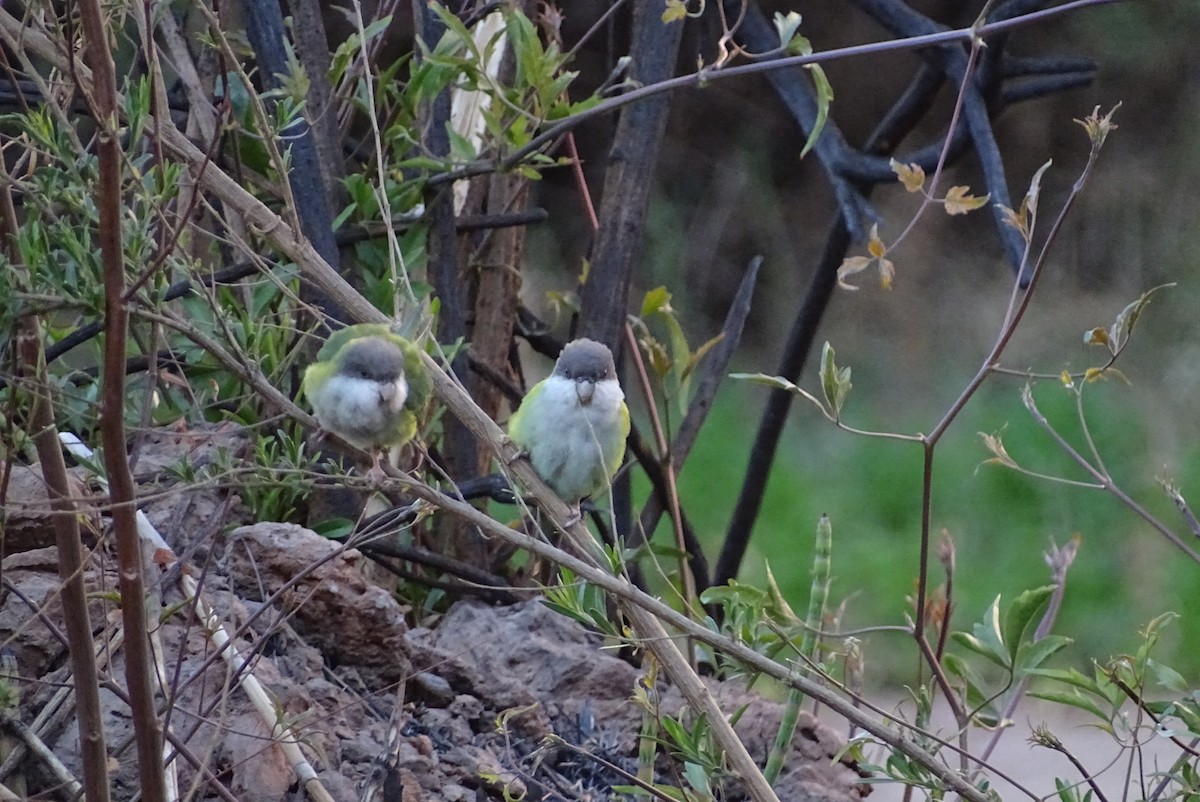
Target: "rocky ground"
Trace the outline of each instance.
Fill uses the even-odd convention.
[[[535,598],[507,607],[460,600],[441,614],[416,616],[376,574],[362,555],[298,526],[263,522],[230,528],[232,502],[227,489],[175,489],[146,504],[145,511],[183,562],[160,559],[161,648],[169,730],[186,745],[188,756],[176,758],[182,792],[190,799],[216,799],[214,776],[241,802],[305,799],[305,792],[271,732],[272,725],[290,726],[325,789],[338,801],[373,797],[411,802],[523,798],[527,800],[600,800],[625,797],[612,787],[631,784],[644,710],[631,699],[644,673],[577,623],[548,609]],[[19,742],[13,722],[24,722],[63,764],[61,770],[19,748],[0,769],[0,781],[36,799],[64,799],[66,775],[81,777],[67,653],[63,641],[56,556],[37,470],[16,468],[10,486],[0,611],[0,634],[15,699],[7,711],[5,753]],[[832,730],[804,715],[792,758],[779,789],[781,799],[851,802],[868,793],[854,765],[835,758],[842,743]],[[123,684],[124,662],[112,564],[101,541],[86,576],[103,679]],[[276,719],[266,722],[243,693],[243,673],[221,657],[179,587],[180,565],[193,575],[255,677],[268,693]],[[112,691],[101,690],[115,799],[135,799],[137,784],[129,709]],[[760,762],[778,722],[779,706],[745,691],[743,682],[711,683],[712,691],[730,713],[745,707],[736,728]],[[660,712],[678,716],[684,702],[661,678],[656,688]],[[680,786],[682,767],[661,750],[656,767],[660,782]],[[183,435],[169,439],[172,450],[189,446]],[[724,789],[726,800],[740,797],[735,783]],[[139,462],[139,470],[155,472],[154,458]],[[103,521],[94,519],[93,536],[102,532]]]

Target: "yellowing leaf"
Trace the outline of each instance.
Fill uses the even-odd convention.
[[[662,14],[661,18],[663,23],[669,23],[686,19],[688,13],[686,5],[682,0],[666,0],[666,7]]]
[[[1102,146],[1108,134],[1119,127],[1112,122],[1112,117],[1122,104],[1118,103],[1103,118],[1099,114],[1099,106],[1095,107],[1093,113],[1083,120],[1074,120],[1084,128],[1091,142],[1097,147]]]
[[[1084,376],[1085,381],[1090,383],[1105,377],[1105,368],[1093,367],[1086,370]]]
[[[926,177],[923,168],[915,163],[903,164],[892,158],[889,165],[907,191],[911,193],[920,191],[924,186]]]
[[[707,353],[725,339],[725,334],[722,332],[704,343],[690,356],[683,372],[683,377],[687,378]]]
[[[862,256],[846,257],[838,270],[837,274],[838,284],[844,289],[857,291],[858,287],[845,282],[845,279],[858,273],[868,268],[872,264],[873,258]]]
[[[1000,435],[998,434],[991,435],[983,432],[979,432],[980,437],[982,438],[985,446],[995,457],[985,462],[1003,465],[1015,469],[1019,467],[1007,452]]]
[[[883,289],[887,290],[891,289],[895,273],[894,264],[891,260],[880,258],[879,263],[881,285]]]
[[[1127,385],[1132,385],[1132,383],[1126,375],[1116,367],[1109,366],[1105,371],[1105,378],[1112,377],[1114,376],[1119,379]]]
[[[1096,327],[1085,332],[1083,339],[1085,344],[1090,345],[1109,345],[1110,339],[1107,330],[1101,327]]]
[[[988,202],[990,195],[978,197],[969,194],[969,186],[953,186],[948,190],[944,200],[945,211],[950,215],[966,214],[982,207]]]
[[[1060,374],[1059,379],[1065,388],[1069,389],[1074,387],[1074,381],[1070,373],[1064,369]]]
[[[871,229],[868,245],[868,251],[873,258],[881,258],[886,251],[886,247],[878,235],[878,224],[874,224]]]
[[[660,379],[664,377],[671,371],[672,361],[665,346],[655,338],[647,334],[640,339],[643,350],[646,354],[651,367]]]
[[[1023,203],[1019,214],[1011,208],[1001,205],[1002,218],[1004,223],[1015,229],[1028,241],[1030,235],[1028,229],[1026,214],[1026,207]]]
[[[1052,164],[1052,160],[1047,160],[1035,173],[1031,179],[1030,184],[1025,197],[1022,202],[1021,209],[1021,218],[1027,221],[1030,215],[1036,216],[1042,178],[1045,173]]]

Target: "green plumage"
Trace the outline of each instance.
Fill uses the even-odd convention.
[[[419,349],[411,342],[395,334],[384,324],[357,324],[334,332],[319,351],[315,362],[305,370],[302,389],[322,427],[358,447],[369,450],[401,445],[414,438],[417,428],[417,414],[424,408],[432,393],[432,382],[422,362]],[[397,381],[402,383],[406,391],[402,406],[398,402]]]
[[[432,393],[432,383],[422,362],[419,349],[410,341],[393,333],[386,324],[355,324],[333,332],[317,354],[317,362],[310,366],[309,370],[325,362],[332,362],[338,352],[353,340],[370,336],[378,336],[393,342],[403,351],[405,376],[409,386],[409,395],[405,406],[417,412],[427,403]]]
[[[598,494],[608,486],[622,462],[630,426],[628,410],[618,381],[611,351],[601,343],[581,338],[565,346],[552,375],[531,389],[509,421],[508,432],[511,439],[526,452],[536,472],[561,498],[570,503]]]

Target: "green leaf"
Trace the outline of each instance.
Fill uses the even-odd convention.
[[[1176,286],[1175,283],[1167,283],[1155,287],[1145,292],[1135,301],[1126,306],[1118,315],[1108,332],[1109,347],[1114,355],[1118,353],[1126,346],[1143,311],[1150,301],[1152,296],[1160,290]]]
[[[680,722],[669,716],[663,716],[660,723],[667,735],[676,745],[682,749],[687,749],[692,743],[692,736],[683,726]]]
[[[544,78],[544,50],[534,25],[524,14],[514,13],[508,15],[506,29],[514,53],[517,69],[514,78],[516,85],[537,86]]]
[[[684,773],[684,777],[692,788],[696,791],[704,795],[705,798],[712,798],[712,793],[708,775],[704,767],[696,763],[690,762],[685,762]]]
[[[1011,658],[1004,643],[1000,622],[999,609],[1000,596],[997,596],[989,606],[982,619],[974,624],[972,634],[961,632],[952,632],[952,637],[963,646],[1006,669],[1011,669]]]
[[[667,290],[665,286],[660,286],[647,292],[644,297],[640,317],[647,318],[657,313],[662,313],[670,310],[671,293]]]
[[[1190,704],[1182,702],[1177,702],[1172,705],[1171,714],[1179,718],[1187,727],[1191,734],[1200,735],[1200,711],[1194,703]]]
[[[707,588],[700,595],[701,602],[706,605],[717,603],[716,604],[728,605],[736,601],[742,601],[746,596],[755,597],[758,604],[767,596],[763,590],[731,580],[729,584]]]
[[[1059,798],[1060,802],[1080,802],[1079,795],[1074,786],[1069,784],[1060,778],[1055,778],[1055,782],[1056,792]]]
[[[944,656],[943,661],[945,667],[948,672],[962,680],[967,690],[975,695],[984,697],[988,695],[986,691],[987,685],[971,664],[956,654],[949,653]]]
[[[450,145],[450,156],[454,161],[465,162],[472,160],[477,156],[476,149],[469,139],[454,130],[453,126],[447,123],[446,128]]]
[[[1186,694],[1191,690],[1189,684],[1180,673],[1168,666],[1150,658],[1146,663],[1154,680],[1158,685],[1180,694]]]
[[[835,360],[835,351],[827,340],[822,348],[821,367],[821,377],[822,389],[826,400],[836,419],[840,420],[841,412],[844,401],[852,387],[851,380],[851,371],[849,367],[838,369]]]
[[[1049,669],[1029,669],[1028,674],[1064,684],[1096,696],[1108,703],[1115,709],[1118,704],[1123,701],[1124,696],[1120,689],[1105,677],[1102,670],[1097,666],[1095,673],[1095,677],[1091,677],[1073,668],[1065,670]]]
[[[822,132],[826,124],[830,106],[834,98],[833,90],[823,69],[817,64],[806,65],[817,91],[818,110],[814,125],[801,151],[800,158],[803,159],[815,144]]]
[[[1090,713],[1103,721],[1109,721],[1109,716],[1088,698],[1076,692],[1053,692],[1031,691],[1028,695],[1032,697],[1076,708]]]
[[[1054,590],[1054,586],[1044,586],[1039,588],[1024,591],[1012,602],[1004,616],[1002,635],[1003,642],[1007,645],[1009,654],[1014,661],[1022,640],[1035,618],[1046,606]]]
[[[786,600],[779,587],[768,563],[764,562],[767,579],[767,589],[769,597],[785,623],[792,625],[800,624],[800,620]]]
[[[748,381],[791,392],[796,392],[799,388],[794,383],[782,377],[759,373],[732,373],[729,377],[736,380]]]
[[[1017,653],[1015,661],[1018,668],[1025,671],[1039,667],[1051,657],[1073,642],[1071,638],[1055,635],[1049,635],[1035,642],[1022,644]]]
[[[970,634],[961,631],[951,633],[951,638],[961,646],[985,658],[1003,668],[1007,668],[1005,654],[997,654],[979,639]]]
[[[699,346],[690,356],[683,372],[683,379],[688,378],[699,364],[703,357],[717,345],[724,340],[725,334],[722,332]]]

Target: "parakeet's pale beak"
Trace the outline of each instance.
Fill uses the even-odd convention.
[[[407,399],[408,391],[408,386],[403,376],[399,376],[395,380],[378,384],[381,406],[398,412],[404,405]]]
[[[590,404],[594,395],[595,389],[595,380],[581,379],[576,379],[576,389],[577,395],[581,404],[586,405]]]

